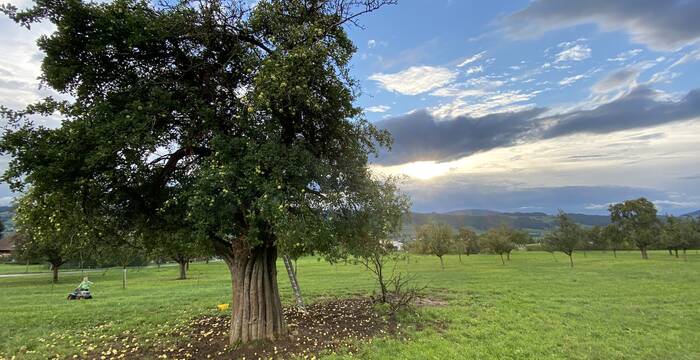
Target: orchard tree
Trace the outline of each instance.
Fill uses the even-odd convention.
[[[544,243],[548,248],[565,253],[569,257],[571,267],[575,266],[572,257],[574,250],[580,246],[581,242],[585,235],[584,230],[567,215],[560,211],[556,218],[556,228],[545,236]]]
[[[679,257],[678,250],[682,247],[683,239],[681,233],[683,226],[683,221],[673,216],[668,216],[662,224],[661,235],[661,244],[664,248],[668,250],[669,255],[673,255],[674,250],[675,252],[675,257],[678,258]]]
[[[700,247],[700,219],[686,218],[681,218],[679,225],[678,235],[680,239],[678,242],[678,248],[683,250],[683,255],[685,256],[688,249],[696,248]],[[678,254],[676,250],[676,258]]]
[[[193,224],[184,219],[180,218],[181,214],[187,210],[184,208],[177,209],[173,202],[168,202],[168,211],[162,211],[158,218],[160,220],[157,224],[146,229],[139,236],[145,240],[140,241],[141,246],[144,247],[149,254],[153,254],[162,258],[168,258],[176,262],[179,268],[179,274],[178,279],[183,280],[187,278],[187,272],[189,269],[189,265],[195,258],[202,257],[208,257],[212,255],[213,251],[211,244],[202,234],[196,231]],[[185,207],[180,202],[177,206]]]
[[[361,16],[395,0],[260,0],[253,8],[245,0],[216,0],[160,2],[121,0],[105,3],[58,0],[38,2],[26,11],[7,4],[1,10],[23,27],[44,21],[54,24],[54,33],[40,38],[37,44],[44,54],[41,78],[44,84],[71,100],[46,99],[23,110],[2,110],[10,125],[0,144],[0,151],[13,159],[3,178],[17,191],[29,185],[40,194],[55,192],[77,195],[90,217],[115,217],[125,221],[125,229],[138,236],[160,228],[164,212],[181,218],[183,226],[192,226],[227,263],[232,281],[231,343],[280,338],[287,333],[277,283],[276,261],[282,242],[303,243],[307,248],[332,258],[368,239],[361,230],[368,219],[364,210],[377,185],[371,177],[367,157],[390,143],[390,134],[378,130],[362,117],[362,110],[354,105],[358,85],[349,75],[349,62],[356,49],[344,29]],[[59,127],[51,129],[32,125],[31,118],[50,115],[62,119]]]
[[[490,229],[486,232],[482,234],[479,241],[482,247],[495,254],[499,255],[503,265],[506,265],[502,254],[509,254],[515,247],[511,230],[503,225],[499,227]]]
[[[647,249],[651,246],[658,243],[661,230],[661,224],[657,217],[657,211],[653,203],[644,198],[640,198],[635,200],[628,200],[621,203],[610,205],[609,210],[612,222],[618,225],[624,236],[628,242],[635,244],[640,251],[642,259],[648,259]]]
[[[443,223],[429,222],[419,227],[416,232],[416,241],[418,241],[421,253],[435,255],[440,259],[441,269],[444,270],[444,263],[443,256],[447,254],[452,250],[455,237],[454,230],[450,225]]]
[[[410,208],[410,199],[398,190],[397,183],[395,177],[385,179],[377,179],[378,185],[375,189],[375,193],[366,205],[364,211],[368,219],[364,223],[364,228],[359,229],[366,238],[363,242],[356,244],[360,246],[348,248],[348,253],[352,254],[360,263],[374,275],[380,290],[380,300],[383,304],[388,302],[388,284],[395,282],[397,275],[395,270],[398,259],[393,241],[401,231],[403,220],[407,218]],[[394,260],[394,268],[387,269],[387,262]]]
[[[604,227],[596,225],[586,230],[587,240],[589,244],[589,248],[596,250],[606,250],[610,248],[609,239],[605,236],[604,231]]]
[[[523,230],[518,230],[506,227],[505,226],[504,230],[508,235],[513,246],[511,250],[507,252],[507,259],[510,260],[510,255],[512,251],[517,248],[521,248],[528,244],[532,242],[532,238],[529,233]]]
[[[41,259],[51,264],[53,283],[59,282],[59,268],[68,261],[79,256],[76,255],[82,250],[88,248],[92,233],[83,218],[79,203],[73,198],[57,193],[40,193],[31,187],[26,193],[20,196],[16,202],[14,219],[15,227],[21,241],[16,247],[19,258],[28,259]]]
[[[460,263],[462,262],[461,255],[464,254],[469,255],[478,251],[478,235],[472,230],[468,228],[462,227],[458,232],[455,238],[454,242],[455,250],[458,254]]]
[[[620,228],[617,224],[609,224],[602,229],[601,236],[604,240],[604,241],[613,252],[615,259],[617,250],[624,248],[626,241],[625,237]]]
[[[147,242],[147,244],[154,243],[162,249],[155,252],[164,255],[177,263],[179,268],[179,274],[178,279],[183,280],[187,279],[187,272],[189,269],[189,265],[195,258],[202,257],[209,257],[213,251],[208,248],[208,243],[202,240],[196,239],[197,235],[185,230],[181,230],[170,233],[164,232],[153,235],[163,237],[152,242]]]

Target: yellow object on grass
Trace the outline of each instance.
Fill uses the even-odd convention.
[[[229,304],[227,303],[223,304],[221,304],[217,305],[217,307],[220,311],[224,311],[229,309]]]

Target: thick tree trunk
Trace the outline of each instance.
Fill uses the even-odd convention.
[[[126,287],[127,269],[127,268],[125,265],[123,268],[122,286],[123,289],[127,288]]]
[[[276,247],[265,247],[261,246],[246,252],[237,253],[227,259],[232,279],[233,302],[230,335],[230,343],[233,344],[265,339],[272,340],[280,338],[286,335],[287,331],[278,289],[276,264],[277,252]]]
[[[510,254],[512,253],[508,252],[507,253],[507,260],[510,261]]]
[[[58,274],[59,266],[53,265],[52,266],[52,274],[53,272],[52,278],[52,282],[54,283],[58,283],[59,277],[59,272]]]
[[[179,267],[179,275],[178,279],[180,280],[184,280],[187,279],[187,261],[178,261]]]
[[[569,256],[570,260],[570,265],[573,269],[574,265],[572,255],[573,254],[566,254]]]
[[[444,263],[443,258],[444,257],[440,256],[439,257],[441,265],[441,269],[444,270],[445,266],[444,268]]]
[[[668,248],[668,252],[671,257],[673,255],[672,250],[671,248]]]
[[[503,258],[503,254],[501,254],[503,253],[499,254],[500,256],[501,261],[502,259],[502,265],[505,265],[505,262]]]
[[[678,258],[679,258],[678,249],[673,250],[675,251],[675,257]]]
[[[613,250],[614,258],[616,258],[616,250],[614,247]]]
[[[458,254],[460,264],[462,264],[462,260],[461,255],[462,255],[460,251]]]
[[[640,248],[641,254],[642,259],[648,259],[647,252],[646,248],[642,247]]]

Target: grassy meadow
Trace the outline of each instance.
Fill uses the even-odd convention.
[[[417,276],[416,285],[428,285],[427,295],[447,301],[445,306],[421,307],[416,314],[404,316],[409,338],[380,338],[358,345],[358,353],[327,356],[321,358],[400,359],[700,359],[700,256],[691,250],[686,260],[674,258],[663,252],[652,252],[648,261],[640,261],[638,252],[620,252],[615,260],[610,252],[576,253],[573,270],[564,255],[539,252],[516,252],[505,266],[493,255],[463,256],[461,264],[456,256],[445,257],[446,270],[441,271],[438,257],[413,255],[399,267]],[[230,282],[228,271],[222,262],[192,264],[188,280],[177,281],[177,267],[130,269],[127,275],[127,288],[123,290],[121,269],[90,274],[95,300],[66,302],[65,296],[80,280],[80,274],[63,274],[59,284],[51,285],[50,274],[0,279],[0,359],[27,359],[68,358],[112,335],[127,332],[136,336],[142,344],[161,341],[156,334],[159,330],[205,314],[216,313],[216,304],[229,302]],[[314,257],[299,260],[298,275],[302,290],[308,302],[327,297],[342,297],[371,293],[375,285],[367,272],[358,265],[344,264],[331,265]],[[292,305],[292,294],[281,262],[278,266],[283,302]],[[0,267],[2,273],[12,272],[12,264]],[[16,265],[17,272],[25,272],[24,266]],[[423,323],[428,326],[411,326]]]

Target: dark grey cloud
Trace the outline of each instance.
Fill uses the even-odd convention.
[[[605,31],[621,30],[629,34],[634,42],[645,44],[651,48],[659,50],[675,50],[689,44],[697,42],[700,38],[700,1],[688,0],[590,0],[583,1],[566,0],[538,0],[532,2],[525,8],[506,17],[503,21],[507,34],[514,38],[524,38],[538,36],[548,31],[588,23],[596,23]]]
[[[577,133],[586,133],[601,134],[624,130],[649,127],[666,123],[692,119],[700,116],[700,90],[696,89],[691,91],[678,101],[669,101],[657,100],[658,95],[654,90],[644,87],[638,87],[622,98],[600,106],[592,110],[578,111],[547,118],[542,120],[555,122],[555,125],[548,128],[542,134],[542,138],[550,138]]]
[[[377,123],[378,127],[389,130],[394,138],[394,144],[391,152],[382,154],[379,159],[382,164],[394,164],[412,161],[431,160],[448,161],[475,153],[503,146],[508,146],[524,140],[530,136],[530,131],[537,129],[537,117],[543,113],[544,109],[532,109],[519,112],[494,114],[478,118],[463,116],[447,120],[439,120],[435,118],[425,110],[421,110],[402,116],[381,121]]]
[[[640,73],[640,69],[633,67],[622,69],[614,72],[605,77],[593,85],[592,89],[596,92],[602,93],[617,89],[628,87],[634,83]]]
[[[579,110],[551,116],[542,116],[546,109],[540,108],[507,113],[493,114],[478,118],[463,116],[451,119],[437,119],[425,110],[417,111],[406,115],[377,122],[378,127],[389,130],[395,139],[391,152],[381,154],[376,162],[387,165],[430,160],[444,162],[499,147],[509,146],[521,143],[581,133],[602,134],[625,130],[650,127],[667,123],[694,119],[700,117],[700,90],[692,90],[678,101],[662,100],[657,92],[645,87],[637,87],[623,97],[590,110]],[[652,134],[652,139],[664,135]],[[651,139],[629,139],[639,141]]]

